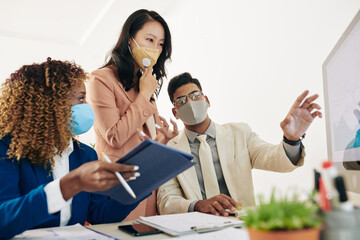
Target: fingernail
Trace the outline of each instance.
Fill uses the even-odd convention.
[[[139,170],[139,166],[135,165],[134,167],[134,171],[135,171]]]
[[[130,180],[136,180],[136,178],[137,177],[133,176],[128,179]]]
[[[141,174],[139,172],[135,172],[135,177],[139,177]]]
[[[232,212],[234,212],[236,210],[233,206],[230,210]]]
[[[157,124],[155,124],[155,126],[157,129],[161,129],[161,127]]]
[[[140,131],[141,136],[145,137],[147,135],[142,131]]]

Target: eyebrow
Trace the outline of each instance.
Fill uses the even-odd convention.
[[[186,96],[195,92],[202,92],[199,90],[195,90],[185,95],[180,96],[175,99],[177,99],[181,97],[182,97]]]
[[[157,39],[157,35],[156,37],[155,35],[151,33],[147,33],[147,35],[150,35]],[[165,39],[160,39],[161,41],[165,41]]]

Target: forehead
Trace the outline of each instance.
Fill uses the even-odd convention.
[[[80,83],[74,86],[72,90],[72,93],[75,94],[82,92],[86,92],[86,90],[85,83],[83,82],[81,83]]]
[[[165,32],[163,27],[159,22],[155,21],[150,21],[146,23],[145,23],[142,29],[141,29],[136,33],[135,37],[141,35],[141,36],[152,35],[158,39],[163,40],[164,40],[165,36]]]
[[[186,95],[192,92],[197,90],[200,91],[199,87],[196,84],[192,83],[188,83],[184,85],[183,85],[177,89],[174,93],[173,98],[176,99],[178,97]]]

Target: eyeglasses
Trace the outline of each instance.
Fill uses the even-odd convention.
[[[173,101],[174,106],[180,106],[186,103],[188,98],[194,101],[196,101],[200,99],[203,95],[203,93],[201,91],[197,90],[194,91],[186,95],[178,97]]]

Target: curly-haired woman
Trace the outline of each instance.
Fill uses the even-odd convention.
[[[163,77],[166,77],[165,62],[170,59],[172,48],[170,31],[164,19],[157,12],[141,9],[131,14],[125,22],[117,42],[110,54],[107,63],[101,68],[92,72],[87,85],[89,93],[88,101],[94,110],[95,116],[94,128],[96,136],[95,150],[99,153],[106,152],[113,161],[117,160],[141,142],[141,138],[137,132],[139,128],[149,137],[159,142],[165,143],[178,134],[176,123],[172,121],[174,128],[173,132],[168,130],[169,126],[165,119],[159,117],[153,93],[158,94],[162,85]],[[143,201],[125,220],[131,220],[143,216],[150,216],[158,214],[156,207],[156,193]],[[160,127],[159,131],[155,128],[156,123]]]
[[[100,223],[122,221],[136,205],[125,206],[104,196],[92,192],[106,190],[119,183],[114,172],[121,172],[125,179],[135,179],[137,167],[133,165],[127,165],[102,161],[96,161],[97,155],[93,149],[74,139],[74,135],[78,135],[85,132],[92,126],[94,119],[94,114],[91,108],[86,102],[85,97],[86,93],[84,83],[86,75],[81,67],[71,62],[56,61],[48,58],[46,62],[39,64],[25,65],[11,75],[2,86],[0,101],[0,227],[0,238],[9,238],[28,229],[56,226],[79,223],[83,224],[87,221],[93,224]]]

